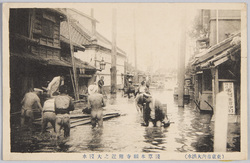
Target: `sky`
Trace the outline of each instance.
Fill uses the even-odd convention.
[[[112,42],[112,15],[113,9],[116,9],[116,25],[117,36],[116,38],[117,46],[127,53],[128,61],[134,65],[135,61],[135,57],[134,37],[136,41],[137,68],[144,71],[150,66],[152,71],[159,69],[171,69],[177,67],[178,58],[178,54],[180,47],[180,43],[182,24],[184,19],[189,25],[197,10],[188,10],[183,6],[172,4],[156,4],[158,3],[144,4],[111,4],[107,3],[105,4],[87,4],[74,8],[84,13],[90,15],[92,7],[94,10],[94,16],[99,22],[97,25],[97,31],[107,38]]]

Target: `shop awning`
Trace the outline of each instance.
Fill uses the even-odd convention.
[[[41,63],[42,64],[46,64],[46,60],[43,59],[45,58],[40,57],[40,56],[28,53],[23,54],[21,53],[10,53],[10,57],[12,58],[16,58],[30,61],[36,61]]]
[[[96,71],[96,68],[93,66],[89,65],[89,63],[81,60],[77,58],[75,58],[75,64],[77,68],[84,68],[84,69]]]
[[[72,67],[71,63],[68,62],[63,60],[55,59],[47,59],[47,64],[49,65],[53,65],[67,67]]]

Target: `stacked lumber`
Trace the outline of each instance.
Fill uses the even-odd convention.
[[[71,118],[70,124],[71,128],[72,128],[83,125],[88,124],[92,123],[91,122],[91,118],[90,115],[70,115],[70,120]],[[103,119],[103,120],[107,120],[115,117],[119,117],[121,115],[118,113],[106,113],[108,114],[104,114]],[[38,118],[32,123],[36,125],[41,125],[41,121],[42,119],[40,118]]]

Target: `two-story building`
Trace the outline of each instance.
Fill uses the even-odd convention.
[[[202,21],[201,24],[208,32],[204,37],[198,39],[198,45],[202,45],[198,52],[194,57],[192,62],[193,70],[194,96],[194,100],[198,106],[202,110],[209,111],[216,111],[216,94],[222,91],[227,91],[229,95],[228,114],[233,115],[240,115],[240,86],[241,74],[240,70],[241,64],[241,32],[240,34],[241,26],[241,16],[240,11],[234,10],[201,10],[200,15]]]
[[[60,34],[61,22],[66,22],[67,18],[67,14],[62,10],[56,9],[24,8],[18,8],[16,9],[10,9],[9,28],[9,39],[10,61],[10,82],[11,96],[10,100],[11,104],[11,112],[20,111],[20,103],[26,91],[31,88],[38,88],[47,87],[48,81],[50,81],[56,76],[63,74],[65,77],[65,83],[72,91],[73,90],[72,64],[72,60],[69,43],[69,37],[62,39]],[[92,74],[95,73],[95,68],[83,62],[76,60],[77,71],[79,72],[83,69],[91,70]],[[85,47],[72,41],[74,52],[80,51],[84,51]],[[72,97],[75,93],[71,93]]]

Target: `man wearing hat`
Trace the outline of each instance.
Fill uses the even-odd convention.
[[[146,92],[140,95],[136,98],[136,102],[138,109],[139,107],[141,111],[142,109],[143,115],[144,124],[143,122],[144,127],[149,125],[149,121],[151,121],[155,127],[157,125],[157,121],[159,121],[163,123],[165,128],[166,127],[169,126],[169,121],[167,115],[167,108],[163,107],[160,101],[152,97],[152,96],[147,90]]]
[[[97,126],[95,125],[98,124],[98,127],[102,128],[103,126],[103,108],[101,108],[105,106],[105,104],[104,99],[102,94],[98,93],[98,86],[96,85],[90,85],[88,88],[88,94],[89,92],[88,101],[88,108],[92,109],[91,110],[91,123],[93,128]]]
[[[143,121],[144,121],[142,125],[144,126],[148,126],[149,125],[150,115],[150,109],[149,107],[145,107],[147,106],[147,101],[145,100],[147,100],[149,96],[151,96],[149,92],[144,92],[146,93],[138,94],[135,100],[137,111],[142,113],[143,115]]]

